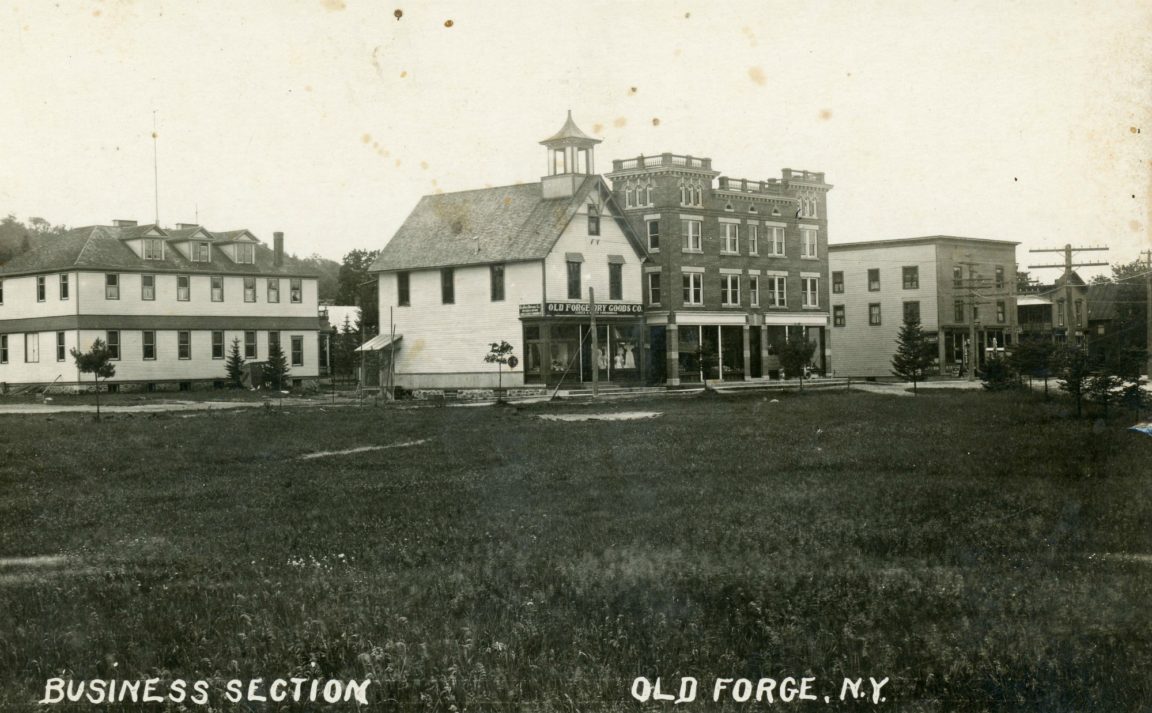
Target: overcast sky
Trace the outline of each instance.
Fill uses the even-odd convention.
[[[1018,262],[1051,262],[1059,256],[1028,255],[1027,248],[1107,244],[1111,253],[1086,253],[1086,259],[1129,260],[1152,244],[1152,6],[1145,2],[622,2],[383,2],[379,0],[27,2],[0,5],[0,98],[6,118],[0,131],[0,212],[74,225],[106,224],[113,218],[153,219],[152,111],[158,121],[161,224],[198,221],[213,230],[247,227],[269,242],[273,230],[285,230],[288,251],[338,258],[350,249],[383,246],[422,194],[538,180],[546,165],[541,140],[559,128],[569,108],[582,129],[604,140],[596,152],[600,169],[608,170],[611,159],[669,151],[711,157],[715,169],[733,177],[770,178],[786,167],[823,171],[835,187],[828,199],[832,242],[947,234],[1021,241]]]

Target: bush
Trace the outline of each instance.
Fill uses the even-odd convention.
[[[998,357],[987,358],[981,374],[984,389],[991,391],[1000,391],[1013,388],[1017,385],[1014,372],[1005,359]]]

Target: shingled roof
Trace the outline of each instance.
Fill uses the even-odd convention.
[[[15,257],[0,267],[0,277],[80,269],[146,272],[177,272],[255,274],[313,277],[317,274],[285,257],[282,265],[275,267],[273,250],[259,243],[255,244],[255,264],[236,264],[220,251],[213,248],[210,262],[191,262],[170,245],[163,260],[143,260],[123,241],[141,236],[154,226],[88,226],[73,229],[60,236],[44,236],[35,240],[30,250]],[[215,246],[232,242],[227,239],[217,239],[211,242]],[[214,237],[219,238],[222,233],[212,233]],[[237,235],[245,231],[233,231]],[[167,236],[169,231],[160,230]]]
[[[604,202],[612,206],[610,211],[639,255],[646,255],[640,243],[612,202],[611,195],[600,176],[588,176],[572,197],[543,199],[540,183],[534,183],[424,196],[374,262],[370,270],[376,272],[522,261],[544,259],[591,192],[599,186]]]

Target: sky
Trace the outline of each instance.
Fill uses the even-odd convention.
[[[1060,256],[1028,254],[1030,248],[1107,245],[1109,252],[1079,254],[1084,260],[1129,261],[1152,244],[1152,5],[1146,2],[820,2],[749,1],[413,2],[370,0],[185,1],[141,0],[0,1],[0,212],[75,226],[155,218],[152,123],[156,121],[160,223],[198,222],[211,229],[249,228],[265,241],[284,230],[288,252],[338,259],[351,249],[383,247],[422,195],[535,181],[546,171],[542,140],[559,129],[569,109],[583,130],[603,140],[596,157],[602,172],[615,159],[668,152],[710,157],[723,175],[757,179],[779,177],[782,167],[822,171],[834,188],[828,198],[831,243],[943,234],[1017,241],[1020,267],[1058,261]],[[1032,273],[1050,281],[1058,271]]]

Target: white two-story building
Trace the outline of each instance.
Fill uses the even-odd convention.
[[[290,368],[290,379],[297,385],[318,377],[318,321],[317,276],[283,258],[283,235],[276,232],[271,250],[247,230],[211,232],[197,225],[179,224],[174,230],[122,220],[111,225],[76,228],[59,237],[45,238],[0,268],[0,383],[7,388],[32,385],[75,386],[90,383],[91,376],[78,373],[70,349],[84,351],[101,338],[113,354],[116,374],[108,383],[113,390],[167,388],[188,389],[225,382],[225,360],[234,340],[239,340],[243,356],[250,362],[266,361],[270,342],[278,340]]]
[[[511,387],[590,381],[595,367],[602,381],[638,383],[644,379],[649,360],[644,339],[641,272],[646,252],[613,200],[611,190],[595,170],[593,148],[599,141],[584,134],[569,118],[560,131],[541,143],[547,148],[549,174],[536,183],[424,196],[380,254],[371,270],[378,274],[381,335],[369,348],[383,348],[396,385],[416,389],[490,388],[498,385],[497,365],[483,362],[492,342],[510,342],[518,364],[504,371],[500,384]],[[591,339],[590,288],[596,300],[596,340]]]

